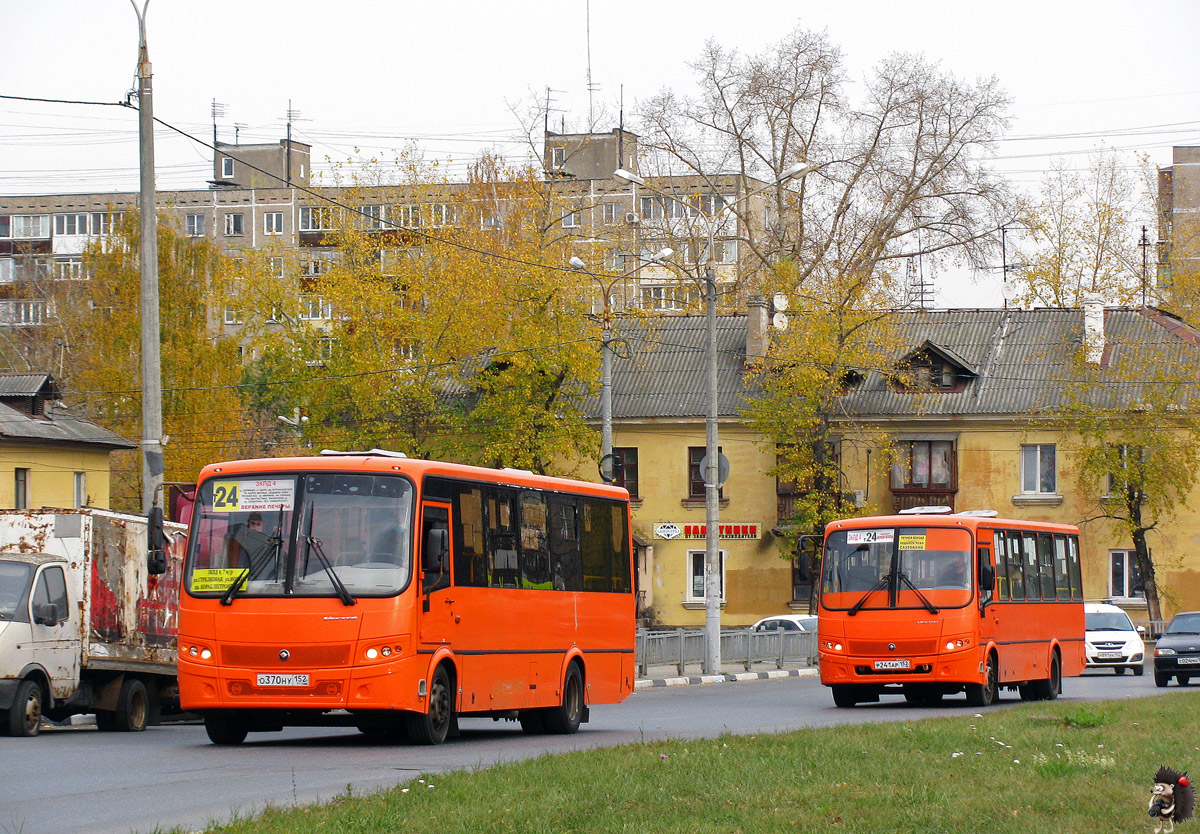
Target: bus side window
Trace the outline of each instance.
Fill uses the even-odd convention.
[[[1072,599],[1068,559],[1067,554],[1067,540],[1066,536],[1059,534],[1054,536],[1054,568],[1056,591],[1056,596],[1059,601],[1068,601]]]
[[[1008,541],[1008,565],[1012,599],[1022,601],[1026,599],[1023,559],[1021,549],[1021,539],[1019,533],[1010,531],[1007,535]]]
[[[994,531],[993,538],[997,579],[997,585],[995,599],[1000,600],[1007,600],[1011,598],[1008,571],[1006,539],[1002,531]]]
[[[549,501],[550,521],[550,568],[553,579],[553,585],[556,590],[580,591],[583,587],[582,564],[579,530],[579,512],[577,498],[570,496],[552,496]]]
[[[486,541],[488,562],[489,586],[494,587],[517,588],[519,577],[515,510],[513,496],[506,491],[490,490],[487,502],[487,526]]]
[[[1026,599],[1032,601],[1041,599],[1041,582],[1037,552],[1037,534],[1032,532],[1025,532],[1022,538],[1022,554],[1024,559]]]
[[[1070,574],[1073,601],[1083,601],[1084,597],[1082,585],[1080,557],[1078,537],[1073,535],[1068,538],[1068,569]]]
[[[526,491],[521,494],[520,545],[520,558],[521,580],[520,587],[532,589],[552,589],[552,579],[549,561],[547,504],[545,494],[533,491]]]
[[[487,560],[485,545],[482,489],[476,486],[459,485],[454,505],[454,531],[453,538],[454,566],[453,579],[455,585],[486,587],[488,583]]]
[[[1055,571],[1053,551],[1053,535],[1046,533],[1038,533],[1038,553],[1039,571],[1041,580],[1042,598],[1047,601],[1056,599],[1055,580]]]

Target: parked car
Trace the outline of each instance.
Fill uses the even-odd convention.
[[[801,615],[786,614],[762,618],[750,628],[755,632],[804,631],[816,632],[817,628],[817,615]]]
[[[1087,668],[1112,668],[1116,674],[1122,674],[1129,668],[1136,675],[1142,675],[1144,671],[1145,644],[1142,636],[1146,629],[1142,626],[1135,627],[1126,612],[1118,606],[1104,603],[1085,603],[1085,647]]]
[[[1155,648],[1154,667],[1155,684],[1159,687],[1166,687],[1173,675],[1181,686],[1186,685],[1192,676],[1200,676],[1200,611],[1177,613],[1158,640]]]

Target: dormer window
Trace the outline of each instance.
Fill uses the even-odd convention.
[[[898,361],[892,380],[897,390],[905,392],[953,392],[963,390],[968,380],[977,374],[966,362],[948,350],[927,341]]]

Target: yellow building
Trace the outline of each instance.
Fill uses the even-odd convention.
[[[1138,622],[1148,620],[1143,588],[1128,534],[1105,515],[1106,484],[1081,483],[1074,454],[1078,440],[1057,418],[1073,363],[1087,354],[1102,371],[1135,346],[1196,353],[1192,361],[1200,364],[1200,332],[1154,309],[1109,309],[1087,318],[1080,309],[915,311],[901,317],[902,344],[893,372],[867,371],[845,394],[839,458],[849,515],[888,514],[914,506],[945,506],[955,510],[993,510],[1002,516],[1080,525],[1086,597],[1117,602]],[[617,478],[635,495],[634,516],[638,539],[640,610],[644,620],[659,626],[700,627],[704,622],[703,568],[705,507],[699,460],[704,456],[706,399],[703,317],[683,316],[625,332],[630,358],[616,363],[613,381],[614,452],[621,463]],[[747,354],[755,356],[764,342],[765,315],[718,317],[719,444],[730,465],[720,505],[723,570],[722,626],[745,626],[764,616],[809,607],[810,580],[793,562],[788,544],[771,532],[787,522],[788,490],[773,477],[774,449],[742,422]],[[1181,501],[1175,514],[1148,534],[1164,615],[1200,607],[1200,501]],[[1134,403],[1136,384],[1126,380],[1105,387]],[[890,448],[850,440],[887,435]]]
[[[48,374],[0,374],[0,508],[74,508],[86,506],[106,508],[109,504],[110,472],[109,455],[113,450],[137,448],[134,444],[86,420],[72,416],[58,405],[60,394],[54,379]]]

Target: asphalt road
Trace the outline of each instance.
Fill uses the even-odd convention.
[[[155,726],[140,734],[101,733],[90,727],[51,729],[32,739],[0,737],[0,759],[7,765],[0,786],[0,834],[130,834],[182,827],[187,831],[260,811],[266,804],[287,805],[326,801],[350,787],[356,795],[406,782],[420,776],[581,749],[665,738],[713,737],[722,734],[778,733],[802,728],[972,713],[962,696],[948,697],[938,708],[914,707],[896,696],[851,709],[835,709],[830,694],[814,676],[641,689],[622,704],[593,707],[590,721],[574,736],[525,736],[514,722],[467,719],[461,721],[462,736],[435,748],[376,742],[352,729],[293,729],[271,734],[252,734],[244,745],[232,748],[211,746],[201,725]],[[1086,701],[1150,696],[1167,691],[1154,688],[1152,675],[1138,677],[1102,672],[1064,681],[1064,701]],[[1020,703],[1015,694],[1005,692],[999,708]]]

